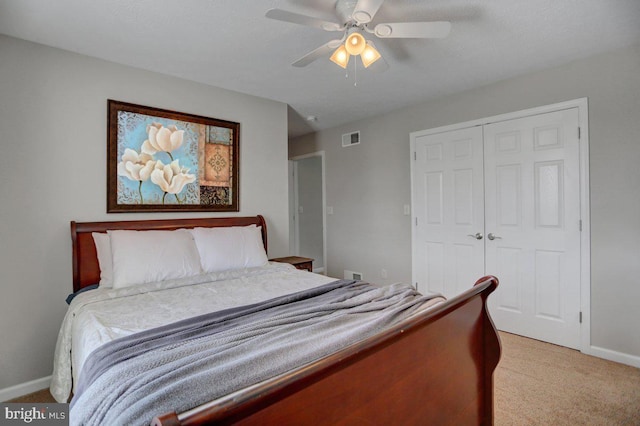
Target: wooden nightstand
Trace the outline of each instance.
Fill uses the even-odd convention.
[[[297,269],[304,270],[311,272],[313,271],[312,263],[314,259],[296,256],[288,256],[284,257],[269,259],[270,261],[284,263],[288,263],[292,265]]]

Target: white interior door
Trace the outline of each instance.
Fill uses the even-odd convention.
[[[571,109],[484,125],[485,167],[486,273],[498,276],[501,284],[489,301],[491,314],[498,329],[577,349],[580,345],[580,205],[578,109]]]
[[[484,242],[483,238],[484,216],[482,127],[473,127],[444,133],[419,137],[415,141],[415,153],[413,173],[413,209],[415,232],[413,242],[414,278],[419,291],[439,293],[449,297],[468,289],[470,284],[484,274]]]
[[[498,329],[573,348],[580,348],[581,260],[580,159],[578,107],[438,133],[414,136],[415,157],[412,172],[412,201],[414,217],[413,246],[413,273],[418,290],[425,292],[439,292],[449,297],[469,288],[476,279],[489,273],[501,279],[497,291],[489,300],[491,313]]]

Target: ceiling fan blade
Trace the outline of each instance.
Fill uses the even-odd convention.
[[[342,41],[338,39],[339,40],[332,40],[325,44],[310,52],[304,56],[293,63],[292,62],[292,66],[299,67],[304,67],[308,65],[317,59],[329,55],[333,51],[340,45]]]
[[[371,22],[384,0],[358,0],[356,5],[352,14],[352,18],[357,21],[358,24],[365,24]]]
[[[341,31],[344,29],[343,25],[333,22],[327,21],[317,18],[291,12],[279,9],[271,9],[266,12],[265,17],[272,19],[302,25],[318,28],[327,31]]]
[[[418,22],[396,23],[384,23],[376,25],[374,29],[374,34],[380,38],[443,38],[449,35],[451,27],[451,23],[446,21],[439,21],[437,22]]]

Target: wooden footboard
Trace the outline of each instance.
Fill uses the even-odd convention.
[[[489,276],[480,279],[472,289],[433,308],[385,332],[353,345],[333,355],[280,376],[234,393],[181,414],[167,413],[154,419],[152,425],[247,424],[268,425],[275,424],[316,425],[391,424],[406,425],[493,425],[493,372],[500,358],[500,340],[487,310],[487,297],[498,285],[497,278]]]

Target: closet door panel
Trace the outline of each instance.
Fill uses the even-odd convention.
[[[484,274],[484,249],[483,240],[484,210],[482,130],[478,127],[416,138],[413,177],[414,250],[413,257],[414,273],[419,291],[441,293],[449,298],[469,288],[469,284]]]
[[[566,110],[484,125],[484,155],[486,210],[486,272],[500,277],[500,284],[495,297],[490,299],[491,312],[498,329],[578,349],[580,341],[580,230],[578,110],[574,108]]]

